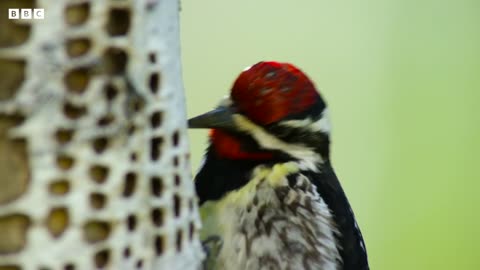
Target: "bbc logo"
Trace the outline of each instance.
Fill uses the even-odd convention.
[[[43,7],[38,9],[8,9],[8,18],[11,19],[44,19],[44,11]]]

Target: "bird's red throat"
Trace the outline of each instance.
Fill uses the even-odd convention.
[[[242,144],[240,140],[234,136],[223,131],[218,129],[210,129],[210,139],[215,152],[219,157],[228,159],[241,160],[267,160],[273,158],[273,153],[266,151],[259,151],[255,152],[247,151],[242,148]]]

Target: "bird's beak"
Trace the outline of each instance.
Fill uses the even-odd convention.
[[[192,118],[188,120],[188,128],[213,128],[226,129],[230,130],[235,129],[233,118],[234,111],[229,107],[222,106],[208,112]]]

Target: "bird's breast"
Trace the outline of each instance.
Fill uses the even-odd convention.
[[[250,181],[240,189],[229,192],[219,200],[206,202],[201,209],[203,224],[202,239],[217,237],[221,240],[217,254],[208,254],[214,256],[214,269],[227,269],[231,270],[242,269],[322,269],[331,270],[340,269],[341,263],[339,252],[339,245],[337,241],[338,232],[330,210],[318,193],[315,187],[307,177],[300,173],[295,163],[290,162],[275,165],[271,167],[257,167],[252,174]]]

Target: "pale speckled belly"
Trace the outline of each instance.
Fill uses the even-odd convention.
[[[320,269],[331,270],[340,269],[341,263],[336,237],[337,231],[331,214],[327,206],[318,194],[315,188],[305,176],[299,173],[284,173],[282,168],[274,167],[273,169],[258,171],[254,174],[254,180],[240,190],[227,195],[213,205],[210,214],[204,223],[205,229],[203,237],[210,235],[219,235],[223,240],[220,250],[216,256],[214,269],[242,270],[273,269]],[[286,176],[290,174],[290,185]]]

